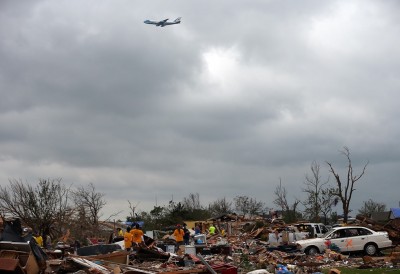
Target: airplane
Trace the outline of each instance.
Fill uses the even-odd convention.
[[[161,21],[157,21],[145,20],[144,23],[147,24],[154,24],[154,25],[163,27],[168,25],[179,24],[181,23],[181,17],[179,17],[172,22],[166,22],[170,19],[166,19]]]

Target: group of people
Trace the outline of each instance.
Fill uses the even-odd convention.
[[[139,246],[145,246],[144,239],[144,234],[139,225],[140,224],[135,224],[135,228],[127,227],[125,234],[119,227],[117,230],[117,236],[123,236],[124,238],[125,250],[130,251],[132,247]],[[190,245],[190,240],[191,234],[185,223],[182,227],[182,225],[178,224],[173,232],[171,236],[175,237],[177,248],[181,245]],[[208,234],[213,236],[216,232],[216,228],[214,224],[211,224],[208,228]],[[201,230],[199,226],[196,226],[194,229],[195,235],[201,234]],[[223,229],[221,233],[225,234]]]
[[[189,245],[190,243],[190,232],[187,228],[185,224],[183,225],[183,229],[179,223],[173,233],[173,235],[176,239],[177,245]],[[214,224],[212,224],[208,227],[207,232],[207,234],[211,236],[216,234],[217,230]],[[202,232],[199,226],[197,224],[194,228],[194,234],[195,236],[201,234],[202,234]],[[223,228],[220,232],[223,237],[225,235],[225,231]]]
[[[52,245],[50,236],[48,234],[45,238],[45,241],[43,238],[39,233],[35,231],[35,232],[32,233],[32,237],[36,242],[39,247],[43,248],[50,249]]]
[[[136,224],[134,228],[132,230],[131,227],[127,227],[126,231],[124,234],[124,239],[125,249],[128,251],[130,251],[133,245],[134,246],[140,246],[145,245],[144,240],[144,234],[142,230],[140,228],[139,224]]]
[[[173,233],[173,237],[174,236],[178,246],[183,245],[189,245],[190,239],[190,232],[184,224],[183,229],[179,223]]]

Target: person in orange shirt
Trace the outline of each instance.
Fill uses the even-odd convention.
[[[136,224],[134,229],[131,230],[131,233],[133,237],[133,238],[132,242],[137,244],[135,245],[141,245],[144,241],[144,234],[142,230],[140,228],[139,224]]]
[[[178,224],[176,228],[173,233],[173,237],[174,236],[178,246],[183,244],[184,240],[183,238],[184,236],[184,231],[179,224]]]
[[[124,234],[124,239],[125,249],[128,251],[130,251],[132,246],[132,241],[133,237],[131,233],[130,232],[131,228],[129,227],[127,227],[126,232]]]

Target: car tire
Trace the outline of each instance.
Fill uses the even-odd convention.
[[[319,249],[317,247],[313,246],[309,247],[305,250],[305,252],[308,256],[309,255],[315,255],[319,253]]]
[[[374,243],[367,243],[364,248],[364,251],[366,255],[372,256],[376,254],[377,254],[378,250],[377,245]]]

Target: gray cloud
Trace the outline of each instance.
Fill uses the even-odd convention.
[[[280,179],[289,192],[289,198],[302,198],[301,187],[312,160],[318,161],[328,177],[325,161],[332,161],[336,167],[344,172],[346,162],[339,151],[345,145],[351,149],[354,166],[359,172],[365,162],[370,162],[365,176],[354,196],[354,210],[358,209],[362,202],[372,198],[389,206],[398,206],[396,191],[381,191],[396,189],[400,154],[397,144],[399,134],[398,78],[400,55],[397,49],[399,28],[399,4],[395,1],[324,1],[285,2],[255,1],[243,3],[232,1],[194,3],[182,0],[141,2],[122,1],[83,1],[3,1],[0,5],[0,117],[1,185],[6,185],[9,178],[21,178],[34,183],[38,178],[62,177],[66,184],[85,185],[92,181],[100,192],[104,192],[108,201],[107,213],[128,207],[126,200],[138,201],[140,210],[150,210],[155,203],[165,204],[171,199],[179,200],[191,193],[199,193],[204,204],[222,197],[232,198],[238,195],[247,195],[264,201],[272,208],[273,192]],[[163,28],[142,24],[145,19],[173,19],[182,15],[182,24]]]

